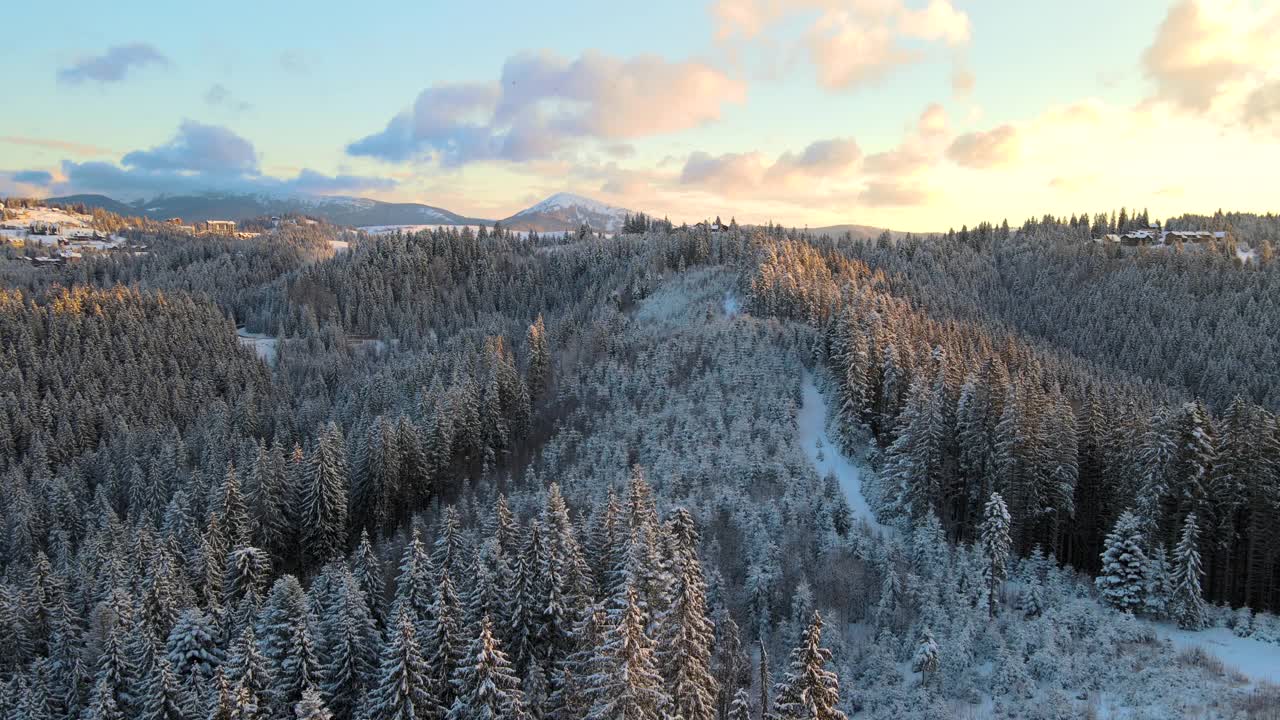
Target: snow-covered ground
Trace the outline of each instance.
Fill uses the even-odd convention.
[[[344,252],[350,249],[350,241],[334,240],[329,240],[329,244],[335,252]]]
[[[269,365],[274,365],[276,357],[278,341],[274,336],[260,333],[250,333],[242,328],[237,328],[237,337],[243,346],[250,347]]]
[[[45,246],[70,245],[72,250],[102,250],[118,247],[126,242],[124,238],[116,235],[98,239],[92,225],[92,217],[55,208],[41,206],[33,208],[9,208],[18,217],[3,221],[0,236],[10,241]],[[58,227],[58,234],[31,234],[32,227],[38,225],[50,225]]]
[[[863,519],[875,530],[893,535],[893,530],[877,521],[862,492],[862,469],[841,452],[838,445],[832,441],[826,430],[827,406],[825,397],[818,388],[811,374],[805,371],[802,381],[802,405],[797,416],[797,426],[800,443],[808,459],[821,476],[833,472],[846,496],[851,510],[857,519]]]
[[[723,308],[726,315],[730,318],[736,317],[741,311],[740,302],[735,293],[731,290],[725,293],[723,301]]]
[[[1256,250],[1242,244],[1237,246],[1236,251],[1236,257],[1240,259],[1243,263],[1247,263],[1256,260]]]
[[[1267,682],[1280,685],[1280,645],[1251,638],[1239,638],[1228,628],[1216,627],[1198,631],[1183,630],[1170,623],[1145,621],[1154,629],[1161,640],[1169,642],[1180,651],[1198,647],[1222,661],[1227,668],[1237,670],[1255,682]]]

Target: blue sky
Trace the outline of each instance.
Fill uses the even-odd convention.
[[[1171,183],[1166,171],[1143,176],[1091,170],[1125,137],[1125,153],[1158,153],[1171,138],[1193,144],[1209,159],[1230,151],[1252,159],[1275,151],[1267,34],[1280,23],[1273,3],[1220,0],[1020,3],[991,0],[651,0],[646,2],[312,3],[127,4],[63,3],[60,14],[78,19],[51,32],[9,33],[6,40],[8,110],[0,116],[0,191],[40,194],[87,190],[122,196],[212,187],[347,193],[430,203],[466,213],[500,217],[551,191],[568,190],[688,220],[706,213],[799,224],[858,222],[920,228],[1124,204],[1204,211],[1209,203],[1252,209],[1266,198],[1222,193],[1225,178]],[[27,3],[5,11],[11,27],[48,27],[48,9]],[[915,162],[888,171],[869,158],[893,150],[909,151]],[[1097,141],[1057,157],[1050,151],[1066,137]],[[976,200],[979,185],[1002,191],[1007,203]],[[130,155],[167,160],[140,169],[127,162]],[[48,186],[17,182],[41,177],[32,170],[51,174]],[[1196,65],[1230,70],[1206,78]],[[972,78],[972,88],[956,86],[957,72]],[[1090,107],[1064,120],[1063,108]],[[441,85],[466,91],[442,95]]]

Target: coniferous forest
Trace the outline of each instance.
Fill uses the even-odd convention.
[[[368,235],[321,223],[285,227],[250,238],[184,234],[98,212],[94,222],[146,245],[146,253],[87,253],[77,262],[41,267],[0,246],[0,720],[173,720],[842,720],[862,718],[1276,717],[1280,629],[1280,269],[1269,248],[1280,235],[1275,217],[1172,218],[1168,227],[1224,227],[1258,250],[1256,262],[1241,262],[1234,247],[1123,248],[1092,242],[1097,230],[1124,230],[1103,214],[990,225],[930,236],[820,237],[776,227],[680,226],[629,215],[623,234],[519,235],[489,228]],[[1197,637],[1238,642],[1215,656]]]

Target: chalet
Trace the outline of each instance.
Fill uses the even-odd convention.
[[[1221,231],[1215,232],[1196,230],[1198,231],[1165,231],[1163,240],[1166,244],[1174,240],[1185,242],[1205,242],[1217,239],[1225,238],[1226,233]]]
[[[236,223],[234,221],[220,220],[209,220],[205,222],[206,232],[224,234],[235,234]]]
[[[1153,229],[1133,230],[1120,235],[1120,243],[1126,246],[1142,246],[1159,244],[1163,241],[1157,229]]]

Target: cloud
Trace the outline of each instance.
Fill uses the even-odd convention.
[[[345,174],[329,175],[305,167],[292,177],[277,177],[263,174],[259,166],[258,155],[252,143],[228,129],[185,120],[171,139],[150,149],[138,150],[125,154],[118,163],[101,161],[79,162],[68,160],[62,161],[62,173],[67,180],[59,184],[61,189],[70,192],[102,192],[119,197],[215,191],[308,194],[354,193],[392,190],[398,185],[393,179]]]
[[[860,203],[870,207],[900,207],[921,205],[927,203],[932,196],[928,191],[918,187],[900,184],[892,181],[871,181],[858,197]]]
[[[1191,112],[1208,112],[1223,98],[1241,94],[1273,77],[1280,59],[1274,37],[1280,30],[1280,11],[1274,5],[1268,10],[1255,10],[1251,3],[1226,0],[1183,0],[1172,7],[1161,24],[1152,43],[1142,54],[1142,69],[1155,86],[1155,98]]]
[[[573,61],[549,52],[528,52],[509,57],[497,83],[438,84],[421,91],[412,108],[395,116],[383,130],[350,143],[346,152],[396,162],[419,158],[432,159],[451,167],[490,159],[518,162],[547,159],[585,139],[619,141],[685,130],[719,118],[725,104],[743,102],[746,87],[719,70],[697,61],[671,62],[649,55],[623,60],[590,50]]]
[[[292,74],[299,75],[304,75],[310,73],[310,64],[307,59],[301,51],[297,49],[287,49],[280,52],[277,57],[277,61],[281,68]]]
[[[1075,176],[1058,176],[1051,179],[1048,184],[1052,190],[1068,193],[1074,193],[1091,187],[1097,184],[1100,179],[1095,173]]]
[[[818,81],[828,90],[839,91],[856,89],[879,81],[897,69],[924,59],[929,45],[941,45],[954,49],[966,47],[972,38],[968,15],[954,6],[950,0],[931,0],[923,7],[909,7],[905,0],[718,0],[712,7],[712,14],[717,22],[716,37],[722,41],[732,40],[734,50],[744,47],[765,52],[807,55],[818,74]],[[796,27],[803,29],[797,37],[791,34]]]
[[[211,106],[228,108],[237,111],[244,111],[250,109],[251,105],[247,102],[235,98],[228,88],[220,83],[214,83],[204,95],[205,102]]]
[[[949,0],[931,0],[925,8],[917,10],[905,8],[900,11],[900,26],[905,35],[925,40],[940,41],[951,47],[956,47],[968,44],[970,37],[970,25],[968,16],[954,7]]]
[[[1280,115],[1280,80],[1275,80],[1255,88],[1249,95],[1244,106],[1244,122],[1251,127],[1270,127]]]
[[[819,178],[838,175],[856,167],[862,159],[862,152],[854,138],[838,138],[813,142],[797,155],[786,151],[768,170],[767,176],[785,181],[793,177]]]
[[[897,46],[892,29],[883,25],[868,25],[849,13],[836,12],[825,14],[811,30],[807,38],[812,61],[818,70],[820,83],[829,90],[841,90],[869,84],[885,77],[891,70],[918,60],[920,53]]]
[[[57,71],[57,78],[60,83],[69,84],[81,84],[88,81],[103,83],[113,83],[123,81],[133,69],[154,65],[167,66],[170,60],[151,45],[144,42],[111,47],[102,55],[83,57],[72,65]]]
[[[98,146],[50,139],[15,136],[0,136],[0,142],[3,142],[48,150],[53,150],[80,156],[90,156],[110,154],[111,150]]]
[[[1010,164],[1019,157],[1021,146],[1018,130],[1011,125],[1006,124],[989,131],[971,132],[956,138],[947,150],[947,156],[958,165],[973,169],[993,168]]]
[[[953,70],[951,77],[952,91],[958,95],[966,96],[972,93],[976,85],[976,76],[967,68],[961,65],[957,65]]]
[[[735,153],[727,153],[715,156],[701,151],[694,151],[688,158],[680,174],[680,182],[685,185],[695,185],[722,192],[729,192],[753,190],[759,186],[766,168],[763,160],[759,152]]]
[[[43,186],[49,185],[53,180],[53,175],[47,171],[37,170],[25,170],[11,173],[11,178],[14,182],[18,183]]]
[[[225,128],[184,120],[175,136],[166,143],[147,150],[139,150],[128,153],[121,159],[124,165],[147,171],[191,171],[203,173],[223,173],[238,174],[251,172],[257,169],[257,156],[253,144]]]

